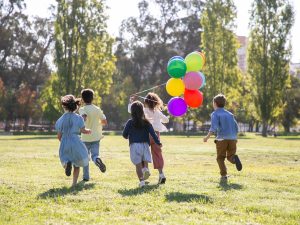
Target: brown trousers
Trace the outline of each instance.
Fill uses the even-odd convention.
[[[237,149],[236,145],[237,141],[235,140],[227,140],[217,141],[216,139],[215,143],[216,143],[217,156],[217,160],[219,167],[221,176],[226,176],[227,174],[227,169],[225,165],[225,159],[226,157],[228,161],[234,164],[235,164],[234,160],[234,156],[236,153],[236,149]]]
[[[151,151],[153,162],[154,169],[163,169],[164,165],[164,160],[162,155],[162,151],[161,147],[157,145],[151,135],[150,136],[150,143]],[[156,131],[156,133],[158,137],[159,140],[160,138],[160,133]]]

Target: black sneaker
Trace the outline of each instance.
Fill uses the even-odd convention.
[[[240,171],[242,170],[242,164],[238,156],[236,155],[235,154],[234,159],[236,167],[237,170]]]
[[[88,180],[90,179],[85,179],[85,178],[81,181],[86,182],[90,181]]]
[[[165,184],[166,182],[166,178],[164,177],[159,177],[158,185],[159,184]]]
[[[100,158],[97,158],[95,162],[95,163],[99,168],[102,173],[104,173],[106,170],[106,166],[105,165]]]
[[[65,172],[66,176],[70,176],[71,174],[72,168],[72,164],[69,160],[69,163],[68,161],[65,169]]]

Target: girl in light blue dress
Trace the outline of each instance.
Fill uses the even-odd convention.
[[[80,132],[85,134],[89,134],[92,132],[88,129],[85,129],[84,121],[82,117],[75,113],[79,105],[79,100],[76,100],[73,95],[67,95],[61,98],[61,103],[65,111],[65,112],[57,121],[55,127],[58,134],[58,138],[60,142],[59,153],[60,160],[62,164],[65,169],[65,174],[70,177],[73,165],[74,168],[73,173],[73,186],[77,184],[79,173],[79,167],[84,167],[88,165],[89,160],[87,151],[86,147],[79,137]]]

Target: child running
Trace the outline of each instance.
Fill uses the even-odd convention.
[[[84,103],[84,106],[79,109],[79,114],[83,117],[85,122],[85,126],[92,131],[91,135],[82,134],[81,137],[88,150],[88,154],[90,155],[92,160],[95,164],[100,170],[103,174],[106,170],[106,167],[100,158],[99,155],[100,139],[102,139],[102,127],[107,124],[106,118],[101,109],[93,104],[94,95],[94,91],[91,89],[85,89],[81,91],[81,96]],[[89,164],[83,170],[83,181],[89,181],[90,177],[89,170]]]
[[[160,139],[160,132],[167,132],[167,128],[161,123],[168,123],[169,121],[168,117],[164,115],[161,111],[163,107],[163,103],[159,96],[156,94],[151,92],[146,95],[144,102],[145,107],[144,110],[145,116],[147,120],[151,123],[159,139]],[[154,169],[156,169],[159,171],[159,175],[158,184],[163,184],[166,182],[166,178],[163,171],[164,165],[164,161],[162,153],[162,149],[157,145],[155,143],[152,137],[150,135],[150,143]],[[147,166],[144,166],[143,169],[144,178],[147,179],[151,175]],[[128,110],[130,113],[130,106],[129,104]],[[132,102],[133,98],[131,98]]]
[[[62,164],[65,169],[65,174],[70,177],[73,164],[74,168],[73,173],[73,182],[72,186],[76,186],[79,174],[79,167],[84,167],[88,165],[88,156],[86,147],[80,139],[78,135],[81,133],[90,134],[91,130],[85,128],[84,122],[82,117],[75,113],[78,108],[80,101],[75,99],[74,95],[67,95],[61,98],[61,103],[65,112],[57,121],[55,126],[57,133],[58,138],[60,142],[59,153],[60,160]]]
[[[143,167],[148,166],[148,163],[151,163],[151,156],[149,148],[150,143],[149,134],[151,135],[154,141],[158,146],[163,147],[159,140],[150,122],[146,118],[144,112],[144,108],[142,103],[138,101],[134,101],[131,106],[131,113],[132,119],[128,120],[123,131],[123,137],[127,139],[129,138],[130,152],[130,157],[132,162],[136,167],[136,171],[139,181],[140,181],[139,186],[144,188],[145,184],[145,179],[142,170]]]
[[[144,101],[145,108],[144,109],[145,115],[146,117],[152,125],[159,139],[160,139],[160,132],[167,132],[167,128],[161,123],[168,123],[169,121],[168,117],[164,115],[161,111],[163,107],[163,103],[159,96],[157,94],[153,93],[148,93]],[[166,182],[166,178],[163,171],[164,165],[164,161],[162,153],[162,149],[158,146],[155,143],[152,137],[150,137],[151,150],[153,162],[154,169],[157,169],[159,172],[159,177],[158,182],[159,184],[163,184]]]
[[[226,103],[226,99],[223,94],[219,94],[213,98],[213,107],[215,111],[211,115],[211,126],[208,135],[203,139],[205,143],[209,139],[212,134],[216,134],[215,145],[216,143],[217,156],[217,160],[220,170],[221,178],[220,182],[227,182],[228,177],[227,174],[227,169],[225,165],[225,157],[230,162],[236,165],[237,170],[240,171],[242,170],[242,166],[241,162],[239,158],[236,154],[236,146],[237,140],[238,126],[233,114],[228,111],[224,109]]]

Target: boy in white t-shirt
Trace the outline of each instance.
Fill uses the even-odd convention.
[[[103,137],[102,132],[102,127],[107,124],[106,118],[101,109],[93,104],[92,103],[94,95],[94,91],[91,89],[85,89],[81,91],[81,96],[84,103],[84,106],[79,109],[79,113],[84,119],[85,123],[85,127],[91,130],[91,134],[87,135],[85,134],[81,134],[81,138],[88,150],[88,154],[90,155],[92,160],[95,164],[95,165],[99,167],[100,171],[104,173],[106,171],[106,167],[100,158],[99,155],[100,140]],[[89,173],[89,165],[83,168],[83,181],[89,181],[90,178]]]

